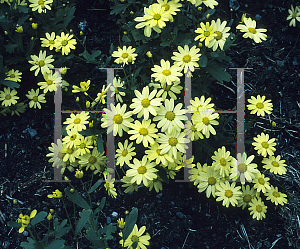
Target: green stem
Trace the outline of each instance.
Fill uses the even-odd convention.
[[[27,229],[34,240],[37,241],[35,237],[30,229],[30,228],[27,227]]]
[[[87,189],[86,189],[85,185],[81,179],[80,180],[80,181],[88,195],[90,204],[90,209],[92,205],[91,198],[90,194],[89,194]]]
[[[48,229],[46,241],[45,248],[47,246],[49,237],[50,224],[50,220],[48,220]]]

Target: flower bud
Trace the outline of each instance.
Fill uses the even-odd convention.
[[[61,68],[60,69],[60,73],[63,75],[65,75],[67,71],[67,68],[65,67]]]
[[[66,176],[65,175],[64,180],[68,181],[70,179]]]
[[[33,29],[37,29],[38,28],[38,24],[36,23],[32,23],[32,27]]]
[[[76,170],[75,177],[79,179],[81,179],[83,176],[83,171],[81,171],[77,169]]]
[[[207,14],[206,17],[207,20],[210,16],[210,14]]]
[[[276,122],[274,121],[272,121],[272,127],[276,128],[274,127],[276,127]]]
[[[23,27],[22,26],[18,26],[17,24],[16,29],[15,31],[19,33],[23,33]]]
[[[50,209],[50,213],[53,214],[54,213],[54,209]]]
[[[70,189],[70,193],[72,194],[76,191],[74,189]]]
[[[131,13],[129,14],[134,15],[134,12],[132,11],[129,12]]]
[[[80,31],[80,35],[83,36],[84,35],[83,31]]]
[[[92,128],[94,126],[93,123],[93,119],[92,122],[89,123],[89,127]]]
[[[152,54],[149,50],[146,54],[149,58],[152,58]]]
[[[198,7],[198,10],[201,11],[202,9],[202,7]]]
[[[125,215],[129,215],[130,212],[127,210],[125,211]]]
[[[77,97],[76,100],[76,102],[79,102],[79,97]]]
[[[8,35],[8,32],[6,31],[3,32],[5,33],[3,34]]]
[[[127,35],[127,31],[124,31],[123,34],[126,35]]]
[[[86,101],[86,108],[89,108],[91,104],[90,105],[90,101]]]
[[[73,30],[71,28],[69,32],[72,33],[73,33]]]
[[[33,19],[34,18],[29,18],[29,22],[30,20],[32,23]]]
[[[17,200],[13,200],[13,204],[15,205],[19,202]]]
[[[47,217],[47,221],[48,219],[49,221],[53,219],[53,217],[51,213],[49,213]]]
[[[200,41],[198,45],[201,49],[203,46],[203,45]]]

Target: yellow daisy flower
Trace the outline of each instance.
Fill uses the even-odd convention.
[[[133,114],[139,114],[136,116],[140,119],[143,115],[145,120],[149,119],[149,112],[154,116],[158,115],[157,114],[156,110],[157,108],[156,107],[161,105],[161,98],[154,98],[156,94],[157,90],[153,90],[149,95],[149,87],[147,86],[143,88],[142,93],[141,93],[137,90],[134,91],[135,94],[137,98],[132,99],[132,103],[133,102],[130,106],[130,108],[135,109],[131,112],[133,112]]]
[[[161,59],[161,66],[155,65],[153,66],[155,67],[150,69],[154,72],[156,72],[152,74],[151,77],[154,77],[156,81],[158,81],[162,83],[166,83],[169,85],[173,84],[171,83],[173,82],[180,81],[180,78],[177,76],[182,76],[182,73],[180,73],[181,69],[174,65],[172,66],[170,66],[170,62],[163,59]]]
[[[286,170],[286,166],[288,165],[284,164],[285,160],[281,160],[280,161],[281,157],[279,154],[276,158],[273,156],[268,157],[270,158],[264,158],[262,161],[263,164],[266,164],[262,166],[264,167],[262,168],[269,169],[271,173],[282,175],[282,174],[286,174],[287,168]]]
[[[37,210],[33,210],[30,215],[31,216],[20,214],[19,215],[18,223],[22,223],[21,229],[20,227],[18,231],[20,233],[23,233],[25,229],[30,223],[31,219],[35,217],[37,213]]]
[[[31,59],[33,60],[28,62],[33,65],[30,69],[30,71],[36,70],[35,71],[35,76],[37,76],[40,70],[43,74],[46,73],[50,73],[50,72],[49,68],[53,68],[53,64],[49,64],[55,60],[51,58],[53,57],[53,55],[47,56],[46,55],[46,51],[40,51],[39,54],[39,56],[33,55],[31,55]]]
[[[245,178],[248,182],[252,182],[255,177],[255,175],[259,172],[257,168],[257,164],[253,163],[250,163],[254,160],[254,155],[251,155],[251,156],[247,158],[247,156],[245,152],[244,151],[243,155],[240,153],[237,154],[237,160],[234,158],[232,158],[232,166],[231,170],[230,179],[239,179],[242,184],[245,184]]]
[[[45,81],[37,83],[43,91],[44,93],[56,91],[57,89],[57,83],[55,82],[61,82],[61,78],[60,78],[58,73],[51,71],[48,73],[43,73],[43,76]]]
[[[137,246],[136,249],[146,249],[146,246],[150,245],[149,239],[150,241],[150,236],[147,232],[146,235],[141,235],[146,231],[146,227],[144,226],[139,229],[138,228],[136,224],[135,223],[133,230],[125,241],[124,246],[128,248],[128,249],[133,247],[131,247],[134,242],[137,242]],[[122,241],[121,239],[120,244],[123,244],[123,240]]]
[[[117,160],[116,165],[120,165],[121,168],[124,164],[125,162],[128,166],[130,164],[130,160],[136,155],[136,152],[134,152],[135,148],[136,147],[131,147],[133,146],[133,142],[131,142],[128,146],[128,139],[126,139],[124,143],[124,145],[120,142],[118,143],[119,149],[116,150],[116,154],[115,156]]]
[[[216,188],[219,184],[219,182],[221,177],[216,171],[214,166],[208,166],[206,172],[200,172],[199,178],[198,178],[200,181],[197,187],[198,188],[198,192],[206,192],[206,196],[208,199],[211,195],[214,197],[216,197],[215,192],[216,192]]]
[[[215,32],[217,28],[214,23],[210,24],[209,25],[209,21],[208,23],[207,21],[205,25],[202,21],[200,24],[201,27],[196,29],[195,32],[196,33],[200,34],[199,35],[195,37],[195,41],[199,39],[200,39],[200,43],[201,42],[205,41],[205,45],[207,48],[209,44],[212,39],[217,35]]]
[[[88,82],[83,81],[85,82],[80,82],[80,87],[78,87],[74,85],[73,84],[73,89],[75,89],[71,91],[74,93],[83,92],[86,96],[89,94],[85,93],[89,90],[90,84],[90,80],[86,81]]]
[[[76,148],[69,148],[65,146],[63,146],[62,153],[64,154],[63,161],[64,162],[68,163],[72,164],[70,163],[74,163],[76,162],[76,158],[77,154]]]
[[[136,138],[136,143],[138,144],[142,142],[144,147],[148,147],[148,141],[150,145],[155,143],[153,142],[155,142],[153,138],[157,138],[158,137],[156,133],[157,133],[158,130],[155,128],[155,124],[151,124],[151,120],[150,119],[146,120],[144,118],[141,124],[137,119],[134,124],[131,124],[131,128],[134,130],[130,130],[129,129],[128,134],[134,134],[128,138],[131,140],[135,140]]]
[[[161,162],[163,165],[167,165],[168,162],[174,162],[172,158],[167,154],[161,154],[161,149],[159,149],[159,145],[156,141],[154,144],[150,145],[150,150],[146,150],[145,153],[146,155],[147,153],[148,158],[150,161],[155,160],[156,164],[159,165]]]
[[[57,189],[51,194],[47,195],[48,198],[58,198],[58,199],[62,198],[63,195],[62,192]]]
[[[192,116],[192,119],[196,124],[197,122],[196,126],[195,126],[198,131],[200,131],[208,138],[210,137],[210,133],[214,135],[216,135],[216,132],[212,125],[217,125],[220,123],[214,119],[216,119],[220,116],[219,115],[218,113],[214,113],[211,111],[201,111],[196,113]]]
[[[259,195],[255,189],[252,187],[251,189],[249,185],[242,185],[242,192],[241,199],[239,199],[238,203],[238,207],[242,207],[242,209],[243,209],[249,205],[252,199],[258,196]]]
[[[277,145],[276,144],[275,142],[274,144],[275,138],[273,138],[269,140],[269,135],[267,134],[261,133],[261,135],[258,134],[256,138],[255,136],[254,139],[256,142],[253,142],[252,145],[256,147],[253,149],[257,150],[258,154],[260,154],[264,157],[268,156],[267,155],[271,156],[273,155],[275,150],[276,150],[273,146]]]
[[[107,95],[107,92],[110,86],[111,86],[111,82],[106,88],[104,84],[102,87],[102,91],[99,93],[97,93],[97,96],[95,100],[93,101],[92,106],[94,106],[98,103],[96,102],[102,102],[100,103],[105,104],[105,99]]]
[[[158,194],[161,190],[162,192],[162,181],[159,177],[155,179],[154,178],[151,182],[150,180],[148,186],[149,190],[150,192],[153,188],[153,186],[155,190]]]
[[[87,153],[90,153],[90,149],[94,148],[93,147],[93,140],[89,137],[85,137],[79,134],[77,134],[77,139],[75,141],[75,148],[77,149],[76,152],[77,153],[76,156],[79,157]]]
[[[249,203],[250,207],[248,209],[250,212],[251,210],[250,215],[252,215],[253,219],[261,220],[266,217],[265,213],[267,212],[267,206],[265,206],[263,200],[262,202],[261,198],[255,199],[257,198],[253,198],[251,202]]]
[[[62,50],[62,55],[68,55],[70,53],[70,49],[74,49],[75,51],[75,46],[77,43],[76,39],[72,39],[73,35],[68,34],[64,34],[64,32],[62,32],[60,36],[58,35],[56,36],[55,43],[56,50]]]
[[[99,153],[96,147],[94,147],[92,153],[87,153],[82,156],[79,157],[80,161],[79,160],[80,168],[85,167],[87,171],[90,168],[95,168],[98,169],[94,171],[94,174],[100,173],[104,172],[106,164],[106,160],[107,160],[106,156],[104,156],[104,151],[103,153]]]
[[[195,0],[195,6],[201,5],[203,3],[208,7],[212,9],[213,9],[215,8],[213,7],[218,5],[218,2],[214,0]]]
[[[226,40],[230,34],[226,32],[230,31],[230,27],[226,27],[227,21],[223,21],[221,24],[221,19],[220,21],[219,17],[215,23],[215,20],[212,20],[212,26],[213,24],[216,28],[216,32],[215,30],[216,37],[215,35],[212,40],[210,40],[208,47],[213,49],[213,51],[216,51],[219,46],[222,51]]]
[[[171,99],[170,100],[166,99],[165,102],[165,107],[164,105],[160,106],[160,110],[157,112],[157,116],[153,117],[153,121],[159,121],[157,125],[158,128],[161,128],[162,132],[168,131],[170,134],[174,128],[178,131],[185,128],[183,123],[182,120],[187,120],[187,117],[183,114],[185,114],[185,109],[181,109],[183,105],[182,103],[178,103],[174,108],[174,101],[175,100]]]
[[[54,3],[53,2],[53,0],[29,0],[30,3],[32,3],[28,6],[32,8],[32,11],[36,11],[37,9],[38,13],[42,13],[42,12],[46,13],[46,9],[51,10],[50,4]]]
[[[192,123],[191,121],[187,121],[185,125],[185,129],[184,132],[185,132],[187,137],[191,139],[191,141],[196,141],[200,139],[204,139],[204,137],[202,133],[196,129],[197,122],[196,124],[196,122],[192,120]]]
[[[144,35],[147,37],[151,37],[152,27],[157,33],[161,33],[161,29],[165,27],[166,23],[165,22],[170,20],[172,18],[171,14],[167,11],[165,11],[165,7],[161,7],[163,6],[155,2],[155,4],[150,5],[149,8],[144,7],[144,16],[142,17],[136,17],[134,20],[139,23],[134,27],[138,29],[145,27],[144,31]]]
[[[180,9],[179,9],[182,5],[181,3],[177,3],[181,0],[170,0],[172,1],[166,0],[157,0],[158,4],[159,4],[163,7],[165,8],[165,13],[169,13],[170,14],[170,18],[169,16],[171,22],[173,22],[173,18],[172,15],[176,15],[177,14],[176,11],[180,11]]]
[[[148,181],[150,181],[158,177],[156,173],[158,170],[154,168],[156,164],[154,162],[150,163],[150,162],[147,157],[148,156],[143,156],[142,161],[137,160],[139,159],[134,158],[133,160],[133,164],[131,164],[127,165],[132,169],[127,170],[126,172],[126,176],[131,177],[132,177],[131,182],[132,183],[136,182],[138,186],[142,183],[146,186],[148,186]]]
[[[126,46],[125,47],[124,45],[122,50],[119,46],[118,49],[118,51],[114,51],[112,55],[112,57],[119,57],[113,62],[116,62],[118,64],[123,64],[123,67],[126,63],[128,66],[128,62],[129,62],[133,64],[136,59],[136,58],[138,54],[134,53],[136,49],[131,47],[130,45],[127,49]]]
[[[232,156],[230,156],[230,152],[225,150],[227,149],[223,146],[221,147],[223,148],[219,148],[217,152],[216,150],[214,153],[216,155],[212,156],[213,161],[214,159],[212,166],[216,167],[214,169],[219,173],[221,177],[225,177],[229,176],[232,164]]]
[[[89,118],[90,117],[88,112],[84,112],[84,111],[78,114],[74,115],[73,113],[70,114],[70,118],[66,118],[68,119],[62,124],[68,124],[66,128],[66,129],[70,129],[74,128],[78,132],[86,129],[86,126],[84,126],[90,122],[88,120]]]
[[[113,197],[111,198],[116,198],[117,196],[116,188],[114,187],[114,183],[115,179],[111,179],[111,175],[109,174],[108,173],[107,178],[104,174],[105,181],[105,185],[104,183],[105,188],[107,191],[109,196]]]
[[[293,5],[291,5],[291,9],[288,10],[289,14],[289,15],[286,20],[291,20],[289,24],[289,26],[293,26],[296,27],[296,20],[300,22],[300,9],[297,5],[295,9],[294,9]]]
[[[49,162],[53,162],[53,167],[57,167],[58,168],[62,166],[64,154],[62,152],[62,147],[63,149],[62,142],[60,139],[57,139],[56,145],[55,143],[51,143],[51,147],[48,147],[51,153],[49,153],[45,156],[48,157],[52,157],[47,161]]]
[[[223,201],[222,205],[227,207],[228,208],[231,203],[232,206],[236,206],[238,203],[239,199],[240,199],[242,194],[240,186],[236,187],[235,188],[236,183],[234,181],[230,186],[230,184],[227,180],[225,183],[221,182],[216,186],[216,190],[215,195],[218,196],[216,200],[217,201]]]
[[[195,186],[196,185],[197,185],[203,181],[204,180],[200,180],[200,176],[201,172],[207,172],[207,168],[209,167],[206,163],[202,166],[198,161],[197,163],[197,167],[193,168],[190,171],[189,169],[189,174],[192,174],[189,177],[190,181],[193,181]]]
[[[125,184],[122,185],[122,187],[126,187],[127,188],[123,191],[126,193],[131,193],[135,191],[138,191],[138,184],[137,186],[136,182],[131,183],[131,180],[133,177],[124,176],[122,179],[122,180]]]
[[[102,119],[101,120],[102,122],[101,127],[104,128],[108,128],[107,132],[110,133],[113,131],[113,135],[115,136],[118,134],[121,138],[123,135],[123,131],[128,132],[130,126],[133,119],[131,118],[132,114],[131,111],[127,112],[126,113],[126,109],[127,105],[125,104],[121,106],[119,102],[116,107],[111,103],[111,110],[109,110],[105,108],[104,109],[106,113],[102,115]]]
[[[82,135],[79,134],[76,129],[72,128],[73,129],[68,129],[66,130],[68,135],[63,138],[62,140],[64,145],[69,148],[76,147],[76,142]]]
[[[211,99],[210,97],[206,99],[204,99],[206,98],[202,95],[200,99],[197,97],[195,97],[195,100],[190,99],[191,106],[187,107],[189,108],[189,112],[193,113],[197,112],[206,111],[215,111],[213,103],[210,103]]]
[[[283,205],[287,203],[287,198],[286,200],[287,195],[283,193],[279,192],[278,191],[278,187],[276,187],[274,188],[271,184],[271,189],[267,190],[267,192],[265,194],[267,200],[271,200],[272,203],[275,203],[275,205],[279,205],[277,204]]]
[[[254,40],[254,42],[259,43],[263,42],[261,41],[267,39],[267,35],[262,33],[267,31],[267,29],[256,29],[256,21],[251,19],[252,18],[244,18],[243,21],[245,25],[239,24],[236,28],[236,29],[240,29],[241,32],[245,32],[246,33],[242,36],[245,38],[249,38]]]
[[[180,94],[180,93],[183,88],[183,87],[179,85],[180,83],[180,81],[176,81],[178,82],[173,82],[169,85],[166,83],[150,83],[149,86],[153,86],[155,90],[158,90],[157,94],[156,97],[161,97],[163,101],[169,96],[171,98],[175,100],[177,100],[177,96],[174,94]],[[161,89],[159,90],[157,89]]]
[[[265,116],[265,113],[270,114],[273,109],[273,104],[269,102],[271,102],[271,100],[266,100],[265,102],[265,96],[262,96],[262,98],[259,94],[256,99],[254,96],[251,96],[251,99],[248,99],[249,105],[247,105],[248,110],[251,110],[250,114],[254,114],[257,113],[257,116]]]
[[[111,92],[112,90],[111,97],[115,96],[116,100],[119,102],[123,103],[123,100],[121,96],[125,97],[125,92],[121,91],[121,90],[124,86],[125,82],[123,80],[122,83],[120,78],[117,79],[116,76],[113,80],[113,84],[110,88]]]
[[[46,37],[47,38],[40,38],[41,42],[42,42],[41,47],[49,47],[50,51],[51,50],[55,47],[55,32],[52,32],[50,36],[50,33],[45,33]]]
[[[22,72],[18,72],[20,71],[18,70],[10,69],[12,70],[9,70],[7,74],[7,78],[4,79],[7,80],[18,82],[21,82],[21,78]]]
[[[41,107],[40,103],[46,103],[45,96],[45,94],[40,94],[39,96],[39,89],[36,89],[36,92],[34,89],[30,89],[32,90],[28,91],[28,94],[26,94],[26,97],[31,100],[29,103],[29,107],[31,108],[35,107],[33,108],[39,107],[37,108],[41,109]]]
[[[174,56],[171,57],[171,59],[175,61],[174,65],[184,69],[184,73],[186,73],[188,70],[189,68],[193,73],[194,71],[194,67],[199,67],[199,64],[196,62],[199,61],[200,53],[197,53],[201,50],[195,46],[193,46],[190,50],[188,45],[185,45],[183,49],[181,46],[178,46],[179,53],[177,52],[173,52]]]
[[[164,134],[160,133],[156,141],[161,144],[158,149],[161,149],[161,154],[168,153],[170,157],[175,157],[173,158],[177,159],[177,152],[179,151],[183,153],[185,153],[185,149],[189,148],[185,145],[190,141],[186,138],[185,139],[186,134],[182,132],[180,132],[174,129],[171,134],[167,132]]]
[[[13,89],[11,92],[11,89],[8,87],[4,87],[4,91],[0,91],[0,101],[4,101],[2,102],[2,106],[8,106],[15,105],[17,103],[17,99],[19,99],[19,97],[14,95],[18,94],[17,93],[17,91]]]
[[[257,172],[255,179],[254,178],[254,183],[255,183],[253,187],[255,188],[258,193],[261,192],[266,193],[267,190],[270,189],[270,185],[269,182],[270,178],[264,176],[266,175],[262,174],[259,172],[258,174]]]

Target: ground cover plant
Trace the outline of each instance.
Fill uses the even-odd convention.
[[[155,230],[155,223],[148,222],[154,230],[145,232],[148,226],[137,225],[139,218],[135,203],[127,203],[128,210],[117,220],[118,212],[112,212],[110,217],[101,217],[106,201],[122,209],[122,205],[117,204],[118,198],[130,199],[140,192],[145,196],[150,192],[159,199],[165,188],[183,179],[188,183],[184,186],[194,199],[198,191],[202,203],[218,206],[218,212],[229,215],[239,209],[249,212],[240,213],[248,222],[252,219],[261,225],[268,218],[269,209],[272,215],[286,212],[278,206],[293,205],[298,192],[288,196],[289,188],[284,189],[279,182],[291,169],[279,151],[280,141],[277,131],[287,124],[280,120],[272,113],[276,107],[268,88],[245,86],[246,92],[240,91],[236,69],[229,70],[228,66],[233,61],[239,46],[245,42],[254,49],[268,41],[268,29],[254,14],[236,12],[238,8],[231,0],[229,16],[225,17],[215,10],[220,7],[217,1],[168,1],[164,0],[143,2],[126,0],[110,2],[110,15],[119,18],[120,27],[119,40],[109,44],[107,54],[87,45],[88,33],[84,22],[80,22],[75,33],[71,28],[77,3],[57,1],[3,2],[1,12],[2,41],[1,87],[2,115],[6,118],[16,115],[26,115],[26,107],[36,109],[35,113],[42,112],[45,104],[62,89],[63,105],[62,126],[62,137],[55,135],[53,143],[44,146],[48,151],[44,153],[48,179],[57,180],[41,193],[47,203],[55,208],[39,210],[31,203],[30,210],[26,211],[26,204],[11,194],[5,196],[18,214],[6,226],[16,227],[15,232],[26,236],[20,246],[26,248],[122,248],[158,248],[154,238],[161,230]],[[297,28],[300,12],[298,7],[288,6],[284,25],[290,29]],[[237,115],[239,107],[243,109],[244,151],[236,146]],[[94,72],[102,68],[100,78],[84,77],[77,72],[82,65],[87,66]],[[182,244],[169,244],[169,248],[184,247],[190,232],[195,232],[187,220],[184,226],[189,230]],[[63,175],[64,183],[52,177],[53,171]],[[251,247],[245,228],[241,225],[242,235]],[[286,130],[293,134],[300,128],[296,125]],[[30,89],[21,83],[30,79]],[[175,212],[179,220],[185,216],[180,212]],[[298,243],[295,238],[288,243],[294,246]],[[299,35],[288,55],[294,51]],[[273,241],[273,246],[280,243],[279,239]],[[24,96],[17,96],[17,92],[25,92]],[[282,61],[276,60],[277,65],[281,65]],[[239,96],[244,102],[239,105]],[[30,135],[35,132],[28,128]],[[72,75],[72,66],[76,76]],[[147,214],[141,217],[147,220]]]

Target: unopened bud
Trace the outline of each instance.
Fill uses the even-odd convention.
[[[152,58],[152,54],[149,50],[146,54],[149,58]]]
[[[32,27],[33,29],[37,29],[38,28],[38,24],[36,23],[32,23]]]
[[[80,31],[80,35],[83,36],[84,35],[83,31]]]
[[[90,105],[90,101],[86,101],[86,108],[89,108],[91,104]]]
[[[76,191],[74,189],[70,189],[70,193],[74,194],[73,193]]]

